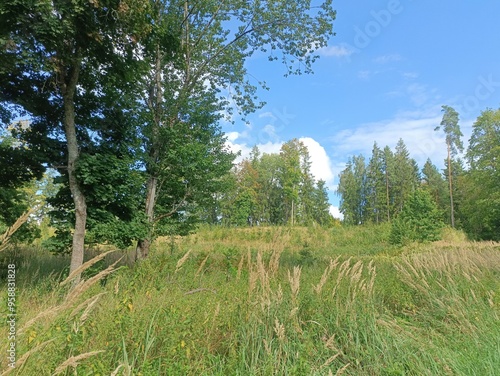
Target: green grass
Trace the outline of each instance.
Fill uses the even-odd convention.
[[[495,243],[470,243],[458,232],[447,230],[443,241],[398,248],[387,244],[389,229],[386,225],[335,229],[270,227],[245,229],[205,228],[185,239],[159,239],[148,259],[132,267],[123,267],[98,281],[58,310],[68,293],[68,287],[57,285],[63,278],[67,260],[47,255],[41,250],[24,249],[4,256],[3,269],[8,260],[19,265],[17,298],[18,320],[17,357],[32,351],[22,367],[15,369],[18,375],[50,375],[65,362],[70,363],[61,374],[95,375],[461,375],[495,375],[500,366],[500,245]],[[97,274],[111,262],[110,258],[94,265],[88,277]],[[28,321],[43,311],[54,313],[28,325]],[[7,325],[2,325],[0,336],[7,337]],[[6,303],[2,299],[1,313],[6,314]],[[1,369],[6,369],[6,359],[1,359]],[[79,362],[74,356],[86,354]]]

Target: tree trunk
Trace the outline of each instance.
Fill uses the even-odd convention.
[[[448,162],[448,178],[449,182],[450,202],[450,207],[451,225],[453,229],[455,227],[454,210],[453,196],[452,185],[452,170],[451,163],[450,150],[450,146],[449,142],[447,142]]]
[[[80,61],[77,57],[68,73],[68,77],[61,73],[60,87],[63,95],[64,117],[64,128],[67,142],[68,160],[67,166],[69,181],[69,186],[75,207],[75,224],[72,243],[72,250],[70,266],[70,273],[75,270],[83,264],[84,256],[84,244],[86,228],[87,211],[86,198],[79,185],[76,175],[76,165],[79,155],[79,150],[76,132],[75,119],[75,111],[74,96],[79,75],[80,65]],[[80,276],[75,277],[75,283],[79,282]],[[59,72],[65,72],[64,68],[60,68]]]
[[[389,179],[388,174],[387,167],[386,165],[385,172],[386,191],[386,200],[387,218],[388,222],[390,222],[390,210],[389,191]]]
[[[159,152],[158,147],[159,131],[162,125],[163,112],[162,111],[163,91],[161,74],[162,70],[162,55],[159,47],[157,45],[155,63],[155,78],[149,91],[148,100],[148,106],[150,110],[154,114],[154,118],[152,126],[151,144],[149,153],[150,159],[145,169],[149,174],[147,185],[145,208],[145,212],[149,227],[149,235],[144,239],[139,239],[136,248],[135,260],[137,261],[148,257],[152,236],[152,227],[154,223],[154,210],[157,196],[158,180],[156,173],[156,165],[159,161]]]
[[[148,182],[147,187],[146,204],[145,211],[148,222],[148,224],[152,226],[154,219],[154,208],[156,200],[158,180],[155,176],[150,176]],[[136,261],[144,259],[148,256],[151,242],[151,238],[150,234],[147,238],[139,240],[136,249],[135,259]]]

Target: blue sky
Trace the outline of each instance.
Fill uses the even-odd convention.
[[[277,63],[270,63],[265,56],[255,56],[248,61],[247,68],[252,75],[268,84],[270,91],[260,91],[260,96],[268,105],[249,117],[249,125],[237,120],[234,124],[222,124],[232,150],[240,150],[244,156],[255,143],[265,152],[278,152],[283,142],[295,138],[301,138],[308,147],[313,160],[313,173],[328,182],[333,213],[337,212],[339,200],[334,191],[338,182],[338,176],[350,156],[361,153],[368,158],[375,140],[381,147],[388,145],[393,149],[399,138],[403,138],[412,156],[422,166],[428,157],[439,167],[443,167],[446,150],[443,136],[433,130],[442,121],[441,105],[450,105],[459,112],[464,144],[467,145],[473,122],[483,109],[500,107],[500,2],[492,0],[479,1],[423,0],[342,1],[333,2],[338,14],[334,26],[336,36],[332,37],[328,46],[319,51],[321,58],[315,63],[313,75],[283,77],[284,67]]]

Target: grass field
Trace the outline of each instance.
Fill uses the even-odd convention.
[[[70,283],[59,285],[66,278],[68,259],[49,255],[38,249],[17,249],[1,254],[1,283],[6,286],[7,264],[16,264],[16,348],[17,365],[11,375],[378,375],[499,375],[500,366],[500,243],[469,243],[462,234],[448,229],[440,242],[396,247],[388,244],[389,226],[351,228],[202,228],[197,234],[181,239],[159,239],[147,260],[131,267],[121,261],[114,272],[106,267],[119,257],[118,252],[107,255],[84,272],[87,281],[70,291]],[[9,374],[7,355],[9,327],[4,321],[0,329],[2,350],[1,369]],[[0,313],[7,315],[7,294],[3,292]]]

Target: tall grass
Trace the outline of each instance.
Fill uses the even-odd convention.
[[[175,246],[158,241],[149,259],[130,268],[121,268],[113,273],[104,266],[93,278],[90,274],[74,294],[52,274],[46,274],[33,285],[23,284],[18,298],[19,322],[18,359],[28,354],[16,372],[21,375],[69,374],[94,375],[494,375],[500,367],[499,295],[500,291],[500,245],[493,243],[470,243],[453,233],[441,242],[397,248],[386,245],[386,227],[332,229],[278,228],[204,229],[188,238],[175,240]],[[53,313],[35,320],[48,309]],[[3,326],[0,335],[7,334]]]

